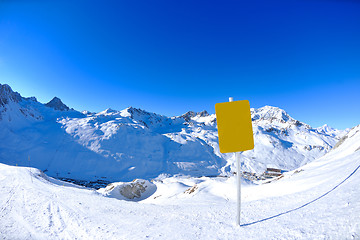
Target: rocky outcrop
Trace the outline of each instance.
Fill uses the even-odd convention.
[[[22,98],[20,94],[18,93],[13,91],[9,85],[5,84],[0,84],[0,106],[4,106],[10,102],[8,101],[17,102],[15,103],[19,102]]]
[[[58,97],[54,97],[51,101],[45,104],[45,106],[52,108],[59,111],[68,111],[70,110],[69,107],[64,104]]]
[[[97,191],[99,192],[105,196],[119,199],[120,200],[139,201],[147,198],[153,194],[157,190],[156,185],[146,180],[138,179],[136,179],[131,182],[124,183],[122,182],[117,182],[109,184],[106,188],[102,188]]]
[[[191,118],[196,117],[204,117],[209,116],[209,113],[205,110],[201,112],[197,112],[189,111],[179,117],[183,118],[186,122],[187,120],[187,122],[191,120]]]

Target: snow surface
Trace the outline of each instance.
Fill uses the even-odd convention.
[[[108,197],[94,190],[59,181],[48,177],[36,168],[17,167],[0,164],[0,233],[2,239],[356,239],[360,238],[359,202],[360,194],[359,188],[360,182],[360,125],[351,130],[339,146],[324,156],[291,172],[287,172],[284,177],[260,184],[244,181],[242,191],[242,204],[241,227],[235,225],[235,196],[236,192],[235,177],[200,177],[170,176],[163,175],[154,181],[156,192],[141,201],[129,201]]]

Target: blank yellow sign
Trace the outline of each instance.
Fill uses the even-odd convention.
[[[244,100],[242,101],[238,101],[219,103],[215,104],[215,108],[218,128],[219,144],[221,154],[222,153],[237,152],[241,151],[250,150],[254,148],[253,134],[251,117],[250,106],[249,101]]]

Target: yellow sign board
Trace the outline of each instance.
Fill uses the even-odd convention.
[[[241,151],[250,150],[254,148],[254,144],[253,135],[251,115],[249,101],[245,100],[241,101],[225,102],[215,104],[215,108],[218,128],[219,144],[221,154],[222,153],[237,152]]]

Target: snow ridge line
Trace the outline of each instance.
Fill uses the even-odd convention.
[[[342,181],[327,192],[313,200],[304,204],[303,205],[298,207],[276,215],[272,216],[256,221],[250,223],[242,224],[239,226],[244,227],[249,226],[254,224],[262,222],[278,217],[286,214],[300,209],[305,207],[318,200],[324,197],[333,191],[341,185],[346,181],[353,175],[354,175],[356,171],[360,168],[360,165],[358,165],[353,172]]]

